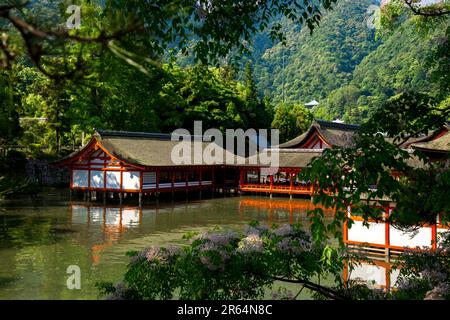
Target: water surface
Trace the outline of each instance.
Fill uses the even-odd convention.
[[[188,200],[149,202],[141,208],[131,203],[122,206],[95,202],[68,201],[69,197],[65,191],[54,190],[36,199],[18,199],[0,203],[0,299],[95,299],[99,298],[95,283],[99,281],[120,281],[130,258],[125,256],[126,252],[133,250],[137,251],[154,244],[183,243],[182,236],[189,231],[206,231],[216,227],[241,229],[250,221],[258,221],[262,224],[301,223],[307,225],[306,211],[313,208],[309,199],[295,199],[242,196],[199,200],[192,197]],[[68,276],[66,268],[71,265],[78,265],[81,271],[81,290],[68,290],[66,283]]]

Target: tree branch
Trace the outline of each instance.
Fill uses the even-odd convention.
[[[331,299],[336,300],[351,300],[347,297],[339,293],[338,292],[327,287],[322,286],[307,280],[302,279],[298,280],[288,279],[276,277],[272,277],[273,279],[274,280],[283,282],[299,284],[303,284],[305,286],[304,287],[319,293]]]
[[[424,11],[421,9],[415,6],[414,7],[413,1],[415,0],[404,0],[405,4],[412,10],[415,15],[418,15],[430,17],[436,17],[445,15],[450,14],[450,10],[444,10],[440,8],[436,8],[437,11]]]
[[[37,38],[43,40],[51,41],[64,40],[70,40],[82,43],[96,43],[101,44],[111,50],[111,48],[108,44],[113,40],[117,40],[122,38],[131,33],[138,31],[143,31],[144,27],[142,23],[135,21],[130,24],[128,28],[107,34],[103,29],[97,37],[86,37],[70,34],[68,30],[58,31],[60,32],[42,30],[19,17],[10,14],[12,10],[21,8],[19,6],[10,5],[6,6],[0,6],[0,17],[9,21],[20,33],[30,57],[33,62],[41,72],[50,78],[58,80],[70,78],[77,72],[79,72],[82,66],[80,55],[78,59],[75,68],[64,73],[53,73],[47,70],[42,64],[42,57],[46,55],[39,43],[33,43],[33,39]],[[7,46],[5,41],[0,43],[0,50],[3,51],[6,58],[6,67],[10,66],[15,57]]]

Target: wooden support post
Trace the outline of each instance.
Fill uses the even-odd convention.
[[[385,222],[385,247],[386,245],[385,254],[385,261],[388,262],[389,262],[390,258],[390,248],[389,250],[390,244],[390,226],[388,221],[389,213],[389,208],[388,206],[385,210],[385,218],[384,216]]]
[[[391,290],[391,277],[390,273],[391,269],[389,268],[385,268],[386,290],[386,292],[390,292]],[[389,262],[388,260],[387,262]]]
[[[139,194],[139,207],[142,207],[142,197],[143,195],[141,191]]]
[[[431,247],[434,252],[437,248],[437,244],[438,240],[437,237],[437,222],[431,226],[432,238],[432,240]]]
[[[344,244],[347,244],[348,238],[348,227],[347,220],[345,220],[343,226],[343,240]],[[351,206],[347,206],[347,210],[346,214],[347,218],[350,218],[351,214]]]
[[[174,187],[175,179],[175,172],[171,172],[171,179],[172,189],[174,189],[175,185]]]
[[[290,187],[291,192],[293,188],[293,175],[290,171],[289,173]]]
[[[272,199],[272,193],[274,181],[274,178],[272,174],[270,177],[270,199]]]
[[[159,187],[160,173],[158,169],[155,174],[156,176],[156,189],[154,190],[158,191],[159,189]],[[157,192],[156,194],[158,194]]]
[[[119,192],[119,204],[122,205],[123,197],[123,196],[122,192]]]
[[[247,170],[241,168],[240,171],[239,186],[241,188],[243,187],[245,180],[245,176],[247,172]]]
[[[172,202],[174,199],[174,186],[175,172],[172,172],[171,175],[171,182],[172,188],[171,186],[172,198]]]

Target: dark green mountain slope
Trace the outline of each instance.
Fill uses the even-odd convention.
[[[442,39],[447,39],[445,33],[449,23],[444,22],[432,32],[426,35],[419,33],[412,20],[407,20],[389,36],[384,38],[382,44],[375,50],[365,57],[355,69],[353,75],[353,79],[349,84],[334,91],[325,99],[321,101],[321,105],[314,110],[317,117],[328,119],[340,118],[347,122],[361,122],[365,119],[385,101],[390,97],[401,92],[413,91],[427,93],[438,100],[445,99],[449,93],[449,88],[444,84],[446,79],[440,79],[446,73],[441,70],[445,62],[441,61],[437,62],[433,55],[434,50],[442,50]],[[450,63],[449,52],[440,56],[440,60],[445,59]],[[436,64],[441,67],[436,69]]]
[[[325,16],[319,28],[317,28],[311,36],[306,28],[300,31],[297,26],[283,21],[287,36],[286,47],[280,43],[263,50],[270,45],[268,36],[262,35],[257,36],[253,45],[253,61],[259,89],[261,93],[270,92],[272,99],[275,103],[283,101],[283,90],[286,102],[305,103],[313,99],[320,100],[326,97],[334,90],[347,84],[352,80],[355,67],[371,52],[376,49],[379,44],[374,38],[374,32],[366,26],[366,13],[368,6],[378,2],[374,0],[361,0],[357,1],[343,0],[338,2],[334,10]]]

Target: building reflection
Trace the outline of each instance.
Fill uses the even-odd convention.
[[[345,267],[343,276],[345,281],[350,280],[360,281],[374,288],[386,290],[391,290],[395,284],[399,274],[399,270],[392,269],[393,263],[385,260],[390,256],[385,256],[384,252],[377,255],[364,255],[366,259],[359,261],[353,261],[351,267],[347,263]],[[267,213],[267,219],[269,223],[275,222],[284,217],[280,216],[289,212],[289,222],[294,223],[298,222],[297,216],[306,217],[308,211],[318,207],[323,209],[326,217],[332,217],[333,210],[327,210],[320,206],[315,206],[310,200],[268,199],[262,198],[252,199],[245,198],[240,201],[240,213],[242,217],[246,209],[251,208],[257,208]]]
[[[281,199],[259,198],[251,199],[245,198],[240,201],[239,210],[241,219],[243,219],[244,213],[247,208],[254,208],[261,209],[267,213],[267,219],[269,224],[278,220],[285,220],[285,216],[289,213],[289,224],[297,223],[301,220],[307,217],[308,210],[309,211],[319,207],[323,209],[326,217],[332,217],[333,211],[313,204],[309,199],[294,199],[294,200],[279,198]]]
[[[76,225],[79,224],[100,228],[102,234],[101,239],[101,243],[91,244],[92,261],[95,265],[100,262],[100,253],[105,249],[111,246],[119,241],[127,230],[138,227],[142,222],[142,207],[118,206],[108,206],[102,205],[81,203],[83,204],[70,204],[69,209],[69,219],[71,223]]]
[[[206,214],[205,210],[208,206],[208,202],[185,202],[187,203],[168,204],[160,206],[143,207],[122,205],[103,205],[96,203],[70,203],[69,208],[69,220],[72,225],[80,225],[87,226],[87,230],[91,233],[87,244],[89,248],[91,261],[95,265],[101,262],[102,253],[122,240],[126,234],[143,226],[143,209],[146,210],[147,225],[160,225],[168,222],[164,220],[158,220],[158,216],[168,218],[167,213],[179,212],[184,217],[183,211],[195,209]],[[250,212],[260,211],[262,220],[266,220],[268,224],[281,222],[298,223],[304,223],[308,221],[307,212],[315,208],[314,204],[310,200],[302,199],[296,199],[292,200],[286,199],[242,198],[238,200],[240,220],[244,221],[249,219]],[[344,280],[359,280],[377,288],[390,290],[397,280],[399,270],[392,270],[392,263],[384,261],[380,258],[370,261],[361,261],[351,267],[347,266],[344,271]],[[326,216],[332,217],[332,210],[324,210]]]
[[[367,257],[367,260],[355,262],[353,262],[351,268],[347,262],[344,269],[344,280],[357,281],[366,284],[370,287],[378,289],[382,289],[386,291],[390,291],[394,288],[401,270],[393,268],[393,262],[377,260],[375,257]]]

